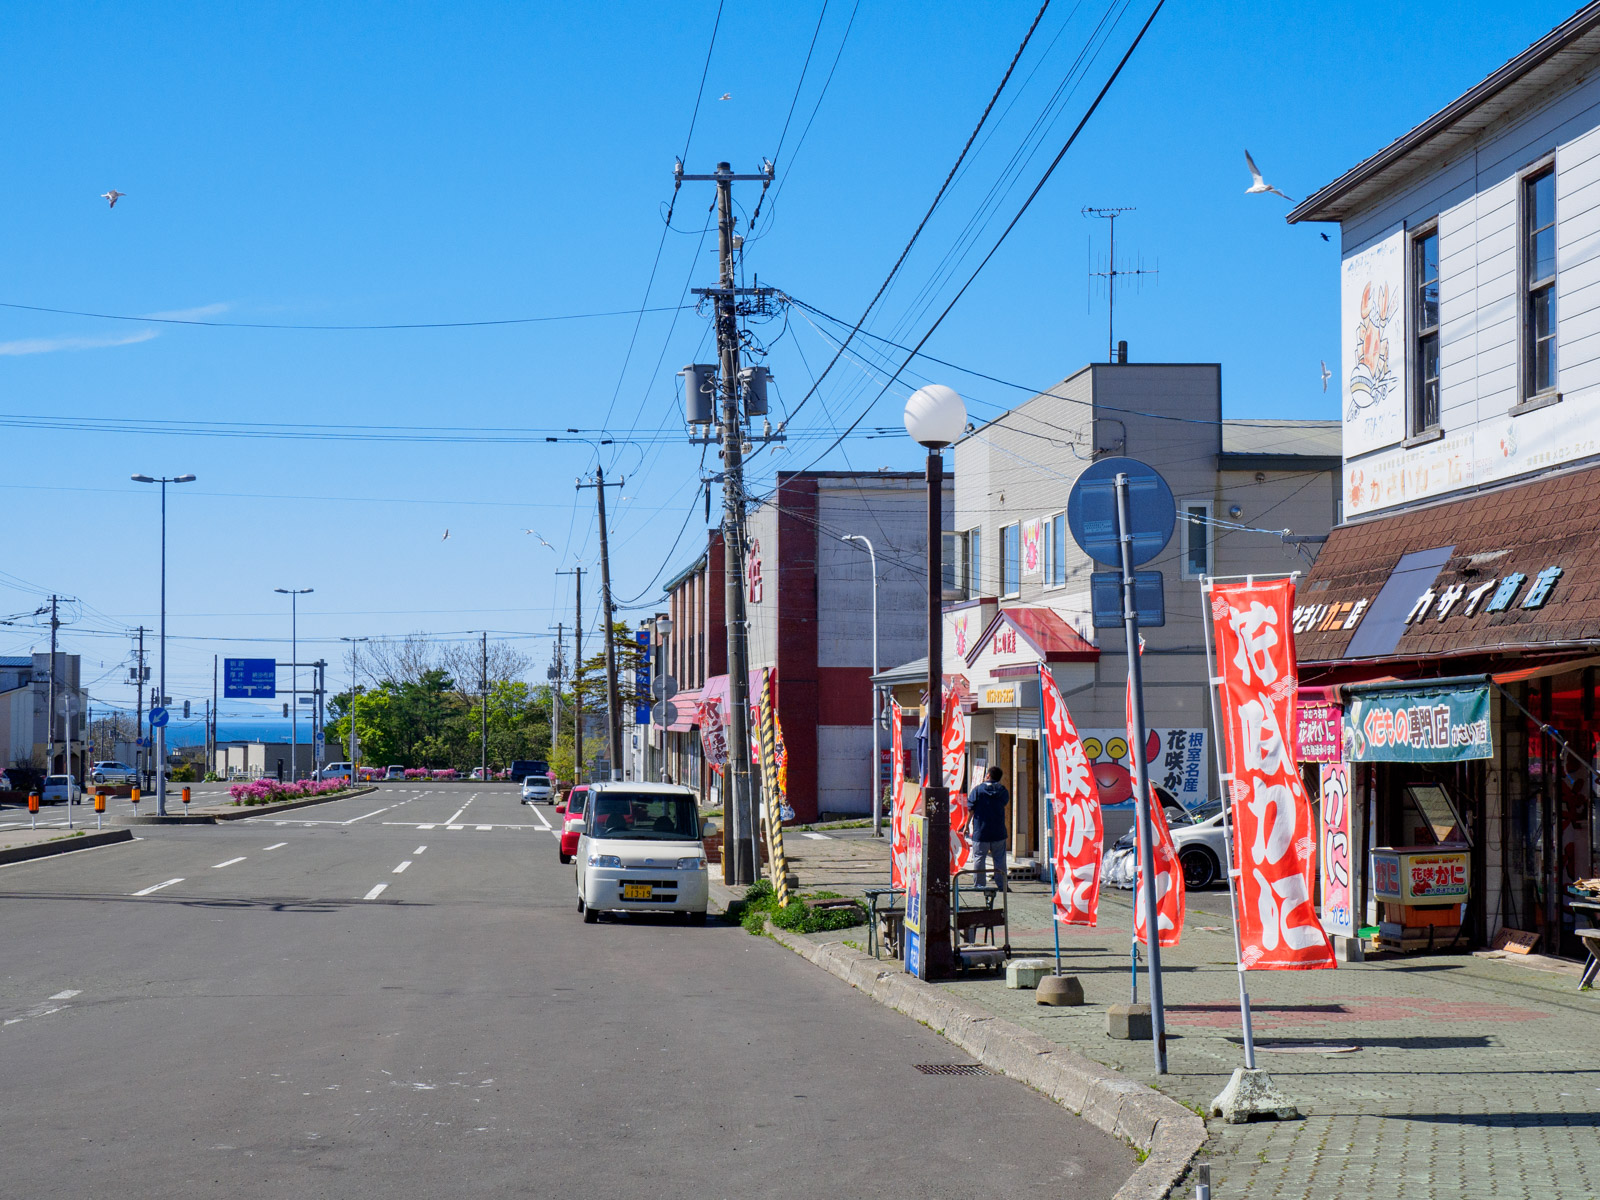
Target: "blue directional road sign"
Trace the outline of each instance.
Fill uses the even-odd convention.
[[[276,661],[272,659],[257,659],[229,658],[224,660],[224,698],[274,698],[276,694]]]
[[[1163,477],[1152,467],[1132,458],[1114,457],[1096,461],[1079,476],[1068,497],[1067,518],[1075,541],[1094,561],[1121,568],[1115,479],[1120,473],[1128,476],[1128,503],[1133,567],[1157,557],[1170,541],[1177,520],[1173,494]]]
[[[1124,623],[1122,578],[1120,572],[1092,572],[1090,576],[1092,621],[1095,627],[1121,627]],[[1165,625],[1163,572],[1158,571],[1137,571],[1133,573],[1135,609],[1141,629]]]
[[[158,729],[165,727],[168,723],[170,718],[169,712],[166,708],[158,706],[151,708],[148,714],[148,722],[151,728]]]

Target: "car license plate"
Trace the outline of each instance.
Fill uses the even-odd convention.
[[[624,883],[623,888],[623,900],[651,900],[653,893],[653,885],[644,883]]]

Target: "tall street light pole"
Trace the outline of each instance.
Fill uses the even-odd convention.
[[[166,596],[166,484],[192,482],[197,478],[193,473],[172,477],[153,477],[142,474],[135,474],[130,477],[136,482],[161,484],[160,580],[159,693],[163,707],[168,703],[165,682]],[[157,767],[156,780],[157,814],[166,816],[166,727],[165,723],[155,730]]]
[[[942,541],[943,447],[954,443],[966,429],[966,408],[959,394],[945,385],[930,384],[911,395],[904,410],[905,425],[912,438],[927,449],[927,567],[928,571],[927,632],[927,784],[924,794],[925,825],[920,880],[923,899],[922,930],[915,962],[908,954],[907,969],[924,979],[948,979],[954,975],[954,951],[951,932],[949,858],[949,791],[944,785],[942,761]]]
[[[297,640],[297,595],[314,592],[313,588],[295,589],[276,588],[275,593],[291,595],[291,744],[290,777],[291,782],[297,778],[298,772],[297,732],[298,720],[298,693],[297,689],[298,669]]]
[[[351,657],[351,698],[349,711],[350,723],[348,742],[350,770],[350,781],[353,786],[357,781],[358,765],[357,761],[358,747],[356,728],[357,662],[357,644],[369,641],[369,637],[341,637],[340,640],[349,644]]]
[[[882,786],[880,780],[881,766],[879,704],[878,686],[874,680],[871,684],[872,752],[872,768],[871,772],[872,790],[871,810],[873,819],[873,836],[882,837]],[[845,542],[858,542],[866,548],[870,558],[872,577],[871,595],[872,611],[872,674],[875,678],[879,672],[877,566],[874,547],[868,538],[862,535],[842,535],[841,540]]]

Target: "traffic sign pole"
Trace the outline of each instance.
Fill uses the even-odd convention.
[[[1144,752],[1146,736],[1138,612],[1134,594],[1134,535],[1130,527],[1128,498],[1129,478],[1125,471],[1115,476],[1117,533],[1121,549],[1124,627],[1127,641],[1129,685],[1131,701],[1130,756],[1134,765],[1136,814],[1139,828],[1139,849],[1143,876],[1141,890],[1146,922],[1147,975],[1150,997],[1156,1073],[1167,1074],[1163,995],[1155,883],[1153,835],[1147,765]]]

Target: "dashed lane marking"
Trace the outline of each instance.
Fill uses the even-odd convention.
[[[376,899],[387,889],[388,885],[386,882],[375,886],[362,898],[369,901]]]
[[[802,832],[801,836],[805,838],[816,840],[832,840],[829,835],[815,832]]]
[[[286,842],[280,842],[265,848],[265,850],[269,851],[284,847],[289,843]]]
[[[420,845],[413,851],[414,855],[420,855],[427,849],[427,845]]]
[[[495,827],[491,824],[481,824],[474,827],[479,831],[490,831]]]
[[[436,828],[436,824],[419,824],[415,827],[420,830],[430,830]],[[400,824],[398,823],[384,823],[387,824]]]
[[[185,881],[183,877],[178,877],[150,887],[132,893],[132,897],[141,897],[146,896],[163,889]]]
[[[549,822],[538,808],[534,807],[530,810],[546,830],[552,828]]]
[[[404,872],[412,863],[412,860],[404,860],[395,868],[394,868],[392,873],[399,874]]]
[[[462,825],[447,825],[446,828],[450,831],[460,831],[466,828]]]
[[[51,996],[47,998],[52,1001],[56,1001],[67,1000],[81,994],[81,990],[75,989],[68,989]]]
[[[246,860],[246,856],[239,856],[217,864],[213,864],[212,869],[219,869],[227,867]]]

